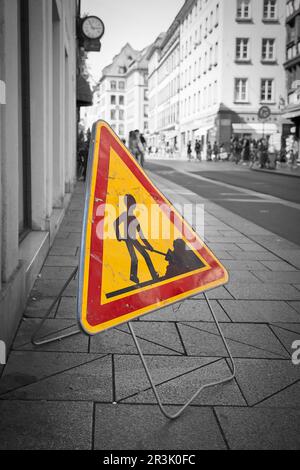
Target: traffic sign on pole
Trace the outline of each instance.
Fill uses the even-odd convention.
[[[269,107],[267,106],[263,106],[259,109],[258,113],[258,117],[259,119],[264,121],[268,119],[270,117],[271,113],[271,111]]]
[[[79,320],[84,330],[89,334],[95,334],[186,298],[224,284],[228,281],[227,271],[199,237],[172,205],[154,185],[137,162],[111,128],[102,120],[94,125],[90,150],[79,273],[78,308]]]

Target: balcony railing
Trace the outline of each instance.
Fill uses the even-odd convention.
[[[287,2],[286,9],[286,13],[287,21],[289,21],[289,19],[297,13],[300,12],[300,0],[290,0]]]
[[[294,59],[300,55],[300,41],[296,44],[294,44],[290,47],[288,47],[287,52],[287,61]]]

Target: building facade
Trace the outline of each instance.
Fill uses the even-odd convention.
[[[281,112],[281,105],[285,97],[285,75],[283,65],[285,58],[285,0],[233,0],[229,2],[225,0],[187,0],[174,20],[173,29],[179,24],[180,34],[180,48],[179,123],[177,130],[177,140],[180,144],[181,155],[185,156],[185,151],[188,141],[194,143],[196,138],[200,139],[205,150],[208,141],[220,143],[228,148],[231,136],[250,136],[257,138],[274,133],[282,129]],[[270,106],[271,116],[266,123],[259,122],[258,111],[262,105]],[[159,122],[155,123],[154,113],[158,110],[150,105],[150,120],[156,127],[152,129],[153,135],[160,131]],[[164,56],[163,46],[158,51],[157,74]],[[154,104],[154,81],[150,81],[149,95]],[[156,86],[157,101],[159,91]]]
[[[86,130],[92,127],[93,123],[100,119],[102,119],[109,123],[121,139],[128,139],[128,135],[131,130],[139,129],[143,133],[148,133],[149,124],[148,73],[148,63],[147,56],[149,49],[148,47],[141,51],[134,50],[128,42],[122,49],[119,54],[115,56],[112,63],[103,69],[101,78],[94,90],[94,102],[92,107],[83,111],[81,118],[82,127]]]
[[[0,201],[0,339],[10,344],[25,307],[27,298],[44,261],[62,219],[74,185],[76,174],[76,18],[77,6],[75,0],[1,0],[0,5],[0,73],[1,88],[0,121],[0,178],[1,182]]]
[[[148,85],[148,64],[147,55],[149,48],[144,49],[136,59],[129,65],[126,78],[126,100],[125,121],[126,137],[128,136],[130,131],[138,129],[144,134],[148,134],[149,126],[149,108]]]
[[[286,6],[286,29],[287,33],[286,46],[286,60],[285,65],[287,85],[287,105],[285,109],[284,116],[294,122],[295,128],[294,130],[299,142],[300,136],[300,0],[288,0]]]
[[[151,95],[151,123],[150,134],[152,134],[150,141],[151,146],[158,147],[163,155],[177,149],[178,145],[179,116],[180,78],[180,29],[178,21],[174,21],[167,33],[160,38],[159,43],[159,47],[154,46],[151,50],[149,56],[149,67],[151,71],[149,74],[149,82],[151,82],[151,93],[149,90],[149,97]]]

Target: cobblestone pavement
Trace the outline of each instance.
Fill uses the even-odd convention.
[[[31,345],[30,338],[33,330],[78,262],[83,204],[83,185],[78,184],[67,214],[29,299],[26,311],[0,382],[0,449],[150,449],[154,450],[247,449],[300,449],[300,367],[291,364],[292,343],[300,338],[300,248],[210,202],[155,175],[156,182],[169,199],[175,202],[205,202],[205,240],[230,271],[229,285],[212,290],[209,295],[236,362],[237,372],[235,381],[204,391],[182,417],[170,423],[160,414],[126,324],[92,338],[83,334],[38,348]],[[187,400],[200,384],[229,374],[228,358],[202,295],[146,316],[136,322],[135,327],[164,403],[173,411]],[[65,329],[76,323],[76,278],[43,328],[45,332]]]

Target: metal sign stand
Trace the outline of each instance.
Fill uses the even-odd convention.
[[[137,349],[143,365],[147,376],[156,399],[159,407],[163,415],[170,420],[174,420],[178,418],[185,410],[198,396],[201,392],[207,388],[226,383],[234,379],[236,373],[234,361],[228,345],[215,314],[206,293],[204,293],[204,296],[219,332],[229,356],[231,363],[231,375],[227,378],[215,381],[202,385],[182,407],[173,415],[167,412],[163,405],[158,393],[157,389],[155,385],[148,367],[146,361],[135,333],[131,322],[128,323],[129,328]]]
[[[161,400],[147,364],[133,327],[133,322],[128,322],[128,326],[144,368],[148,379],[162,414],[167,418],[171,420],[177,419],[185,410],[198,396],[201,392],[207,388],[226,383],[234,379],[236,371],[235,368],[235,364],[230,350],[215,314],[207,295],[204,292],[204,296],[208,306],[223,342],[229,356],[231,364],[231,375],[224,379],[218,380],[202,385],[182,407],[173,415],[167,412]],[[66,332],[55,336],[48,335],[44,337],[38,338],[38,335],[53,309],[59,301],[68,286],[78,271],[78,266],[72,273],[62,288],[58,295],[49,308],[34,332],[31,339],[32,344],[36,346],[40,346],[64,339],[78,334],[82,331],[77,324],[71,326],[67,329],[76,327],[76,329],[70,332]],[[60,330],[58,333],[66,330]]]
[[[34,332],[31,338],[31,343],[36,346],[40,346],[46,344],[69,337],[79,334],[81,330],[78,326],[78,324],[73,325],[67,328],[67,329],[76,327],[76,330],[66,333],[61,334],[57,336],[52,336],[48,335],[39,339],[38,335],[47,319],[48,319],[52,311],[57,304],[59,302],[70,283],[76,275],[78,270],[78,266],[74,270],[71,275],[65,283],[58,295],[50,306],[45,315]]]

